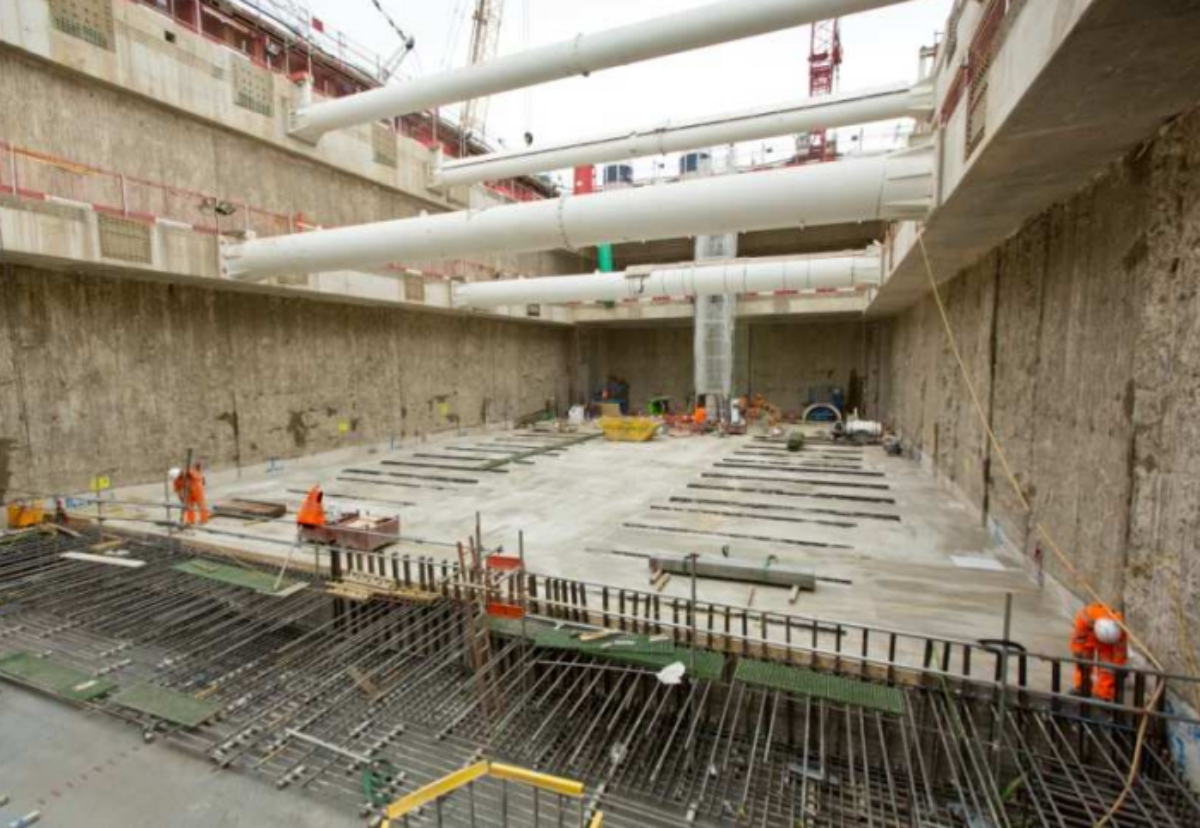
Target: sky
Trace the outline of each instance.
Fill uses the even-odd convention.
[[[809,28],[803,27],[629,66],[492,97],[488,110],[487,135],[492,144],[519,147],[527,130],[538,145],[653,124],[667,119],[741,109],[802,98],[807,95]],[[903,4],[842,19],[840,28],[845,57],[837,87],[841,92],[916,77],[919,47],[933,44],[944,27],[953,0],[916,0]],[[498,53],[502,55],[701,6],[711,0],[506,0]],[[377,0],[396,23],[416,40],[416,49],[401,68],[404,75],[421,76],[466,64],[474,0]],[[394,52],[400,42],[371,0],[301,0],[330,29],[341,29],[349,38],[386,57]],[[777,153],[787,152],[792,139],[741,147],[739,162],[770,160],[768,145]],[[867,150],[887,141],[896,125],[870,127],[858,137]],[[647,175],[662,160],[649,160],[638,164],[638,176]],[[849,146],[846,132],[842,134],[843,146]]]

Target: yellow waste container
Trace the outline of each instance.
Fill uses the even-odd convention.
[[[646,442],[653,439],[661,424],[658,420],[646,417],[603,417],[598,422],[606,440],[616,442]]]

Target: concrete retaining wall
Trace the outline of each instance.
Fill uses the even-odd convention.
[[[857,322],[824,322],[812,321],[771,323],[739,321],[739,328],[750,333],[737,336],[737,344],[744,352],[738,355],[738,366],[749,365],[749,392],[762,394],[786,412],[800,414],[808,402],[810,389],[838,386],[848,393],[853,378],[863,377],[864,324]],[[693,390],[693,327],[689,326],[611,328],[585,334],[594,338],[596,358],[592,365],[593,392],[610,372],[630,381],[632,407],[643,410],[654,396],[671,395],[677,408],[685,406]]]
[[[0,269],[0,501],[6,492],[82,490],[95,474],[109,475],[117,485],[157,478],[192,446],[202,461],[219,468],[309,454],[348,445],[375,442],[513,418],[569,400],[571,331],[567,328],[433,312],[362,306],[119,279],[60,274],[8,266]]]
[[[1033,508],[1022,508],[980,426],[950,351],[932,297],[871,331],[869,363],[878,405],[909,444],[1029,555],[1035,550],[1034,525],[1042,523],[1106,599],[1124,605],[1133,625],[1173,670],[1196,673],[1200,653],[1192,630],[1200,629],[1200,462],[1200,293],[1200,112],[1171,124],[1154,142],[1115,166],[1087,189],[1030,222],[1016,236],[942,287],[948,314],[987,415]],[[1084,592],[1046,550],[1047,568],[1079,596]]]

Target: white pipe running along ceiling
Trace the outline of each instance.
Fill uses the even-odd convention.
[[[393,263],[560,249],[574,250],[603,243],[638,242],[702,235],[925,217],[932,199],[932,148],[925,146],[895,153],[760,172],[710,177],[669,184],[442,214],[255,240],[224,247],[224,274],[233,279],[254,280],[279,275],[377,267]]]
[[[560,79],[720,44],[900,3],[907,0],[724,0],[705,6],[588,35],[580,34],[569,40],[511,55],[488,62],[302,107],[293,115],[292,136],[314,143],[330,131],[541,84]]]
[[[876,285],[881,282],[881,259],[877,249],[854,253],[761,260],[736,260],[712,264],[689,264],[578,276],[558,276],[474,283],[455,286],[453,298],[455,306],[476,308],[531,304],[553,304],[590,301],[618,301],[626,299],[723,295],[740,295],[781,290],[796,291]]]
[[[665,121],[652,127],[532,148],[475,156],[440,164],[433,174],[434,185],[451,187],[504,179],[585,165],[618,161],[801,133],[823,128],[836,128],[908,117],[924,117],[933,109],[932,88],[927,84],[915,86],[905,82],[860,91],[678,121]]]

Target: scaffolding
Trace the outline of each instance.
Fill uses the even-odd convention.
[[[709,421],[719,421],[728,416],[728,406],[733,393],[735,331],[738,298],[732,295],[698,296],[695,301],[694,320],[694,382],[697,405],[705,408]],[[727,234],[698,236],[695,241],[694,257],[697,262],[732,259],[737,257],[738,234]]]

